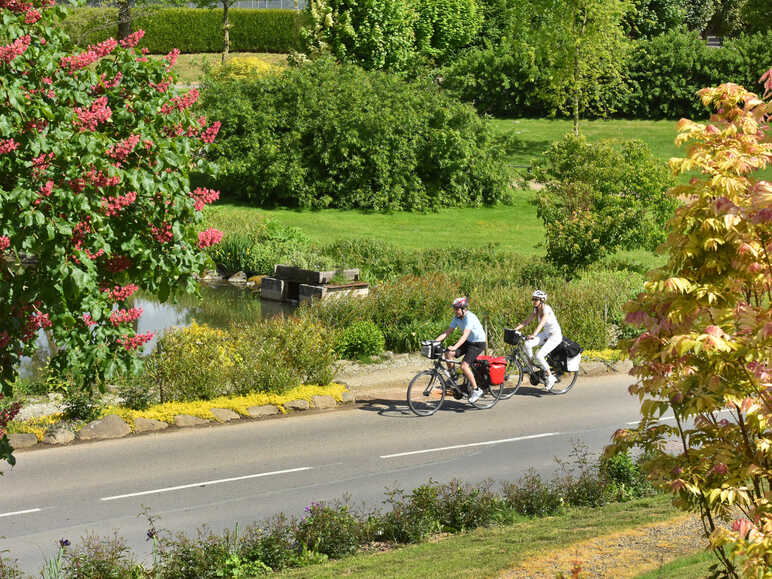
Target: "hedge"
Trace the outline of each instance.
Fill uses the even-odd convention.
[[[155,54],[165,54],[175,48],[184,53],[221,53],[223,46],[222,22],[223,14],[222,9],[165,8],[150,10],[134,10],[133,30],[142,29],[147,33],[139,45]],[[306,17],[304,13],[293,10],[229,9],[231,51],[287,53],[301,48],[299,31]],[[64,27],[75,41],[83,45],[97,43],[117,33],[117,9],[85,7],[71,9],[63,23]]]

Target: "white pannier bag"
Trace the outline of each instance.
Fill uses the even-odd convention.
[[[579,370],[581,359],[581,352],[575,356],[571,357],[566,360],[566,367],[567,371],[572,372],[578,372]]]

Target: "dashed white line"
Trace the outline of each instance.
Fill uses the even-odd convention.
[[[545,433],[512,438],[464,444],[413,451],[383,455],[380,456],[381,459],[385,459],[420,454],[450,450],[466,448],[499,444],[533,439],[560,435],[562,433],[556,432]]]
[[[32,509],[23,510],[17,511],[4,513],[0,513],[0,518],[12,516],[32,513],[39,512],[43,509],[39,508],[34,508]]]
[[[206,481],[171,487],[156,489],[101,498],[100,501],[108,501],[134,497],[169,492],[191,488],[200,487],[251,479],[303,471],[312,470],[313,467],[300,467],[297,468],[254,474],[222,479]]]

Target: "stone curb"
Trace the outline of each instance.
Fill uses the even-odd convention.
[[[247,415],[241,415],[229,409],[217,408],[210,409],[213,419],[209,420],[190,415],[180,414],[174,416],[173,424],[153,419],[137,418],[134,422],[134,431],[119,415],[113,414],[107,415],[102,418],[88,423],[76,432],[61,424],[54,425],[46,432],[42,441],[38,441],[36,435],[31,433],[16,433],[8,434],[9,441],[14,450],[22,450],[47,446],[63,446],[75,441],[94,441],[118,438],[134,435],[165,430],[172,426],[179,428],[187,428],[201,426],[211,426],[227,422],[259,420],[270,416],[286,416],[310,410],[329,410],[338,407],[353,405],[356,401],[356,393],[346,389],[342,394],[340,403],[332,395],[313,395],[311,401],[300,399],[292,400],[282,405],[284,410],[275,405],[254,406],[247,408]]]

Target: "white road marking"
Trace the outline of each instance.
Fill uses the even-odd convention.
[[[499,444],[546,437],[555,436],[562,434],[558,432],[552,432],[550,433],[544,433],[513,438],[496,440],[457,445],[420,450],[384,455],[379,456],[382,459],[394,458],[411,455],[466,448]]]
[[[310,470],[314,467],[302,467],[298,468],[247,475],[236,477],[206,481],[177,486],[125,494],[101,498],[100,501],[108,501],[134,497],[169,492],[191,488],[207,486],[250,479]]]
[[[35,508],[31,509],[17,511],[4,513],[0,513],[0,518],[5,517],[19,515],[32,513],[39,512],[43,509],[40,508]]]

